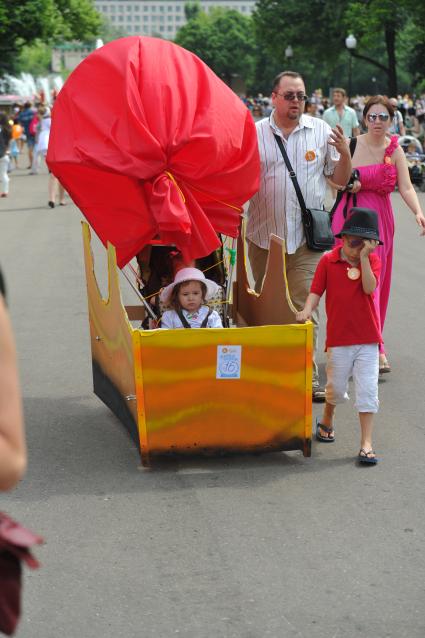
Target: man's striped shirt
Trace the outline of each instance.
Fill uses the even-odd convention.
[[[287,254],[293,254],[306,241],[301,219],[301,209],[291,180],[280,150],[274,137],[274,133],[278,134],[282,139],[308,208],[323,208],[326,190],[326,182],[325,175],[332,175],[340,156],[334,147],[328,143],[331,127],[323,121],[303,114],[298,125],[286,140],[277,126],[272,113],[270,117],[256,122],[261,166],[261,177],[260,188],[250,201],[248,211],[247,238],[259,247],[269,249],[270,234],[274,234],[285,239]]]

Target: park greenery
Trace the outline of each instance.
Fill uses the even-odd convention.
[[[101,17],[92,4],[91,0],[12,0],[0,0],[0,72],[12,72],[22,70],[31,70],[23,66],[28,62],[28,54],[31,61],[31,51],[26,52],[24,47],[36,45],[35,60],[38,66],[42,65],[43,53],[42,43],[46,44],[59,41],[76,40],[85,40],[96,37],[101,27]],[[23,58],[19,57],[24,53]]]
[[[309,88],[347,86],[348,69],[352,69],[353,93],[385,92],[392,95],[409,90],[425,91],[425,3],[413,0],[307,0],[301,4],[298,0],[258,0],[254,14],[249,18],[234,10],[215,8],[205,14],[197,0],[185,4],[187,22],[178,32],[175,41],[196,54],[229,84],[236,77],[243,78],[249,92],[268,93],[273,76],[285,68],[291,68],[302,73]],[[36,75],[48,72],[52,45],[66,41],[88,42],[100,37],[106,42],[126,34],[117,30],[96,11],[91,0],[21,0],[14,2],[0,0],[0,73],[28,71]],[[357,41],[355,48],[349,51],[344,44],[348,33],[353,33]]]
[[[232,60],[234,32],[241,20],[229,12],[227,33],[220,32],[220,24],[215,13],[206,15],[196,7],[196,2],[189,3],[188,23],[178,32],[177,41],[206,61],[218,74],[227,79],[228,75],[242,73],[249,88],[254,91],[268,92],[273,75],[283,69],[290,67],[302,73],[310,87],[346,85],[350,54],[353,72],[353,88],[362,93],[381,91],[394,95],[401,90],[425,89],[425,68],[423,64],[425,49],[425,4],[409,0],[314,0],[302,3],[297,0],[258,0],[253,17],[245,19],[248,24],[244,46],[223,73],[223,60]],[[354,33],[357,41],[356,48],[349,52],[344,44],[348,33]],[[220,47],[211,47],[209,42],[220,42]],[[288,57],[288,44],[292,55]],[[240,58],[246,56],[246,62]]]

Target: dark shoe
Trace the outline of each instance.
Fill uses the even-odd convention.
[[[379,374],[391,373],[391,367],[388,362],[387,362],[379,366]]]
[[[49,201],[48,204],[49,207],[53,209],[54,207],[55,209],[55,203],[53,201]]]
[[[335,435],[333,427],[329,427],[324,425],[320,423],[318,419],[316,421],[316,430],[315,434],[316,440],[321,442],[328,443],[333,443],[335,440]],[[320,431],[321,430],[329,435],[325,437],[320,432]]]
[[[376,465],[378,462],[378,458],[375,456],[371,456],[369,455],[374,455],[374,451],[372,450],[367,451],[363,448],[361,448],[358,455],[358,460],[360,464]]]
[[[326,402],[325,401],[325,391],[322,387],[316,386],[318,387],[313,387],[312,394],[312,398],[313,402],[320,403]]]
[[[379,359],[379,374],[391,373],[391,367],[387,359],[382,354]]]

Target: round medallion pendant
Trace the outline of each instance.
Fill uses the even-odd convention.
[[[347,269],[347,274],[348,278],[352,280],[356,280],[360,278],[361,274],[360,270],[359,269],[355,267],[352,267]]]

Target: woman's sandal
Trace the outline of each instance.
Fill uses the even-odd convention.
[[[382,359],[380,357],[379,366],[379,374],[391,373],[391,367],[387,359],[386,358]]]
[[[328,443],[332,443],[335,441],[335,437],[334,428],[326,426],[320,423],[318,419],[316,421],[316,429],[315,434],[316,440],[321,442]],[[321,430],[329,435],[325,437],[320,434],[320,430]]]
[[[378,458],[375,456],[368,456],[372,454],[374,455],[375,454],[373,450],[372,449],[367,451],[363,448],[361,448],[358,455],[358,461],[363,464],[376,465],[378,462]]]

